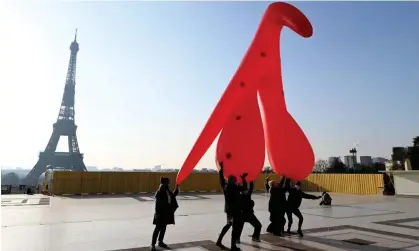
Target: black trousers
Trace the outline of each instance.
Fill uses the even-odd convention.
[[[240,238],[243,228],[245,222],[247,222],[253,226],[254,227],[254,231],[252,237],[258,239],[259,239],[262,226],[262,225],[255,215],[253,214],[255,213],[247,213],[249,214],[244,214],[243,219],[243,224],[240,230],[239,237]]]
[[[293,223],[293,220],[292,215],[294,214],[299,219],[298,226],[298,230],[302,230],[301,229],[303,222],[304,219],[299,209],[298,208],[294,208],[293,210],[292,208],[287,210],[288,226],[288,230],[289,232]]]
[[[223,238],[230,228],[232,227],[231,244],[231,248],[236,247],[236,241],[240,239],[241,232],[241,228],[242,230],[244,224],[243,217],[240,213],[236,215],[232,216],[231,215],[227,215],[227,221],[226,225],[222,228],[221,232],[217,241],[217,243],[221,243]]]
[[[270,220],[271,222],[268,227],[267,230],[267,232],[279,235],[283,232],[283,230],[285,223],[285,216],[286,210],[281,210],[280,208],[280,210],[273,212],[271,212],[270,216]]]
[[[167,226],[168,225],[158,224],[157,224],[153,232],[152,241],[152,245],[155,245],[157,241],[157,237],[159,242],[163,242],[163,241],[165,234]]]
[[[231,238],[231,249],[235,249],[236,247],[236,241],[239,240],[240,240],[241,234],[243,227],[244,223],[244,219],[242,214],[239,214],[233,217],[232,233]]]

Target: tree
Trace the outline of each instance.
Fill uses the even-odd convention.
[[[345,164],[341,161],[340,157],[337,158],[336,157],[332,163],[330,163],[330,168],[328,169],[327,170],[328,173],[344,173],[346,172],[346,168]]]
[[[408,152],[407,154],[412,166],[412,170],[419,170],[419,136],[417,136],[413,138],[413,146],[412,148],[408,148]]]
[[[15,185],[19,184],[20,180],[18,175],[14,172],[12,172],[5,174],[1,179],[1,183],[4,185]]]
[[[385,171],[386,169],[385,164],[383,163],[375,163],[371,166],[376,170],[381,171]]]
[[[317,160],[314,166],[313,172],[316,173],[322,173],[326,172],[329,166],[329,165],[328,161],[320,159],[318,160]]]
[[[355,166],[356,172],[359,173],[378,173],[378,168],[377,170],[376,166],[362,165],[359,164]]]
[[[419,147],[419,136],[417,136],[413,138],[413,147]]]

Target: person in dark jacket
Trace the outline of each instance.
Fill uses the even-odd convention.
[[[278,183],[274,181],[269,181],[269,176],[266,180],[265,185],[266,190],[270,193],[269,205],[270,219],[271,222],[268,227],[266,231],[272,233],[276,235],[280,235],[284,232],[285,218],[286,208],[287,210],[286,189],[284,188],[285,178],[286,177],[282,177],[281,181]]]
[[[292,217],[293,213],[299,220],[297,233],[303,238],[303,234],[301,229],[302,227],[303,221],[303,217],[299,209],[301,205],[302,199],[309,199],[316,200],[321,198],[321,196],[317,196],[309,194],[304,193],[301,189],[301,183],[298,181],[293,188],[287,186],[287,190],[289,194],[288,197],[287,209],[288,227],[287,233],[291,233],[291,227],[293,222]]]
[[[231,245],[231,251],[240,251],[236,244],[240,237],[241,229],[244,223],[243,220],[243,216],[241,211],[242,207],[242,202],[241,191],[243,188],[238,185],[236,177],[232,175],[228,177],[227,185],[224,178],[223,165],[223,161],[218,164],[220,168],[219,173],[220,184],[223,190],[225,201],[225,205],[224,210],[227,216],[227,224],[223,227],[218,239],[216,245],[222,249],[226,249],[226,247],[222,244],[222,240],[224,236],[232,226]],[[241,179],[244,179],[248,174],[243,174]]]
[[[260,242],[260,234],[262,226],[260,222],[255,215],[253,209],[255,204],[251,197],[254,188],[254,184],[252,180],[249,185],[249,189],[244,189],[242,192],[242,210],[244,222],[248,222],[249,223],[254,227],[254,231],[252,237],[252,241],[259,242]],[[246,180],[242,176],[243,182],[243,184],[246,184]],[[241,235],[241,233],[242,229],[241,228],[239,236]],[[240,239],[239,238],[238,243],[240,243]]]
[[[167,225],[175,224],[175,219],[174,214],[178,207],[178,204],[176,198],[179,192],[178,184],[173,192],[170,189],[170,179],[162,177],[160,180],[160,185],[158,189],[155,194],[155,212],[154,216],[153,223],[155,227],[152,238],[152,241],[150,249],[154,251],[156,250],[155,246],[158,237],[158,246],[164,248],[168,248],[168,246],[163,242],[166,230]]]
[[[319,205],[322,206],[322,205],[331,206],[332,200],[331,196],[326,192],[323,192],[322,197],[322,199]]]

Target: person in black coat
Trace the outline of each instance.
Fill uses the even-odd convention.
[[[284,186],[285,180],[286,180],[284,176],[279,183],[273,181],[269,181],[269,177],[267,177],[265,185],[266,189],[270,194],[269,204],[270,220],[271,222],[268,227],[266,231],[272,233],[276,235],[280,235],[284,232],[285,218],[285,214],[287,209],[286,190]]]
[[[309,199],[316,200],[321,198],[321,196],[317,196],[309,194],[304,193],[301,189],[301,183],[298,181],[295,185],[295,186],[291,188],[291,187],[287,186],[287,190],[289,194],[288,196],[287,211],[288,224],[288,228],[287,232],[291,234],[291,227],[293,222],[292,218],[292,214],[293,214],[298,217],[299,220],[298,225],[298,229],[297,233],[303,238],[303,234],[301,229],[303,222],[303,217],[299,209],[301,205],[302,199]],[[289,182],[286,183],[289,184]]]
[[[332,200],[331,196],[326,192],[323,192],[322,195],[322,199],[319,205],[321,206],[323,205],[327,206],[331,206]]]
[[[155,246],[158,237],[158,246],[164,248],[169,248],[163,241],[165,234],[167,225],[175,224],[175,218],[174,214],[178,207],[178,204],[176,198],[179,192],[179,188],[177,185],[173,193],[170,189],[170,179],[162,177],[160,180],[160,185],[158,189],[155,194],[155,212],[154,216],[153,223],[155,227],[152,238],[152,241],[150,249],[154,251],[156,250]]]
[[[260,234],[262,226],[260,222],[257,218],[254,213],[254,209],[253,209],[255,204],[251,197],[254,188],[254,184],[252,180],[249,185],[249,189],[248,190],[246,189],[242,191],[242,210],[244,222],[248,222],[249,223],[254,227],[254,231],[252,237],[252,241],[259,242],[260,242]],[[246,181],[244,177],[242,177],[243,181],[243,184],[246,184]],[[239,235],[240,236],[241,234],[242,228]],[[238,243],[240,243],[240,239],[239,238]]]
[[[238,185],[236,177],[232,175],[228,177],[227,184],[224,178],[223,165],[223,161],[218,164],[220,168],[219,173],[220,184],[223,190],[225,201],[224,211],[227,216],[227,224],[223,227],[218,239],[216,245],[222,249],[226,249],[226,247],[222,244],[222,240],[225,235],[232,226],[231,245],[231,251],[240,251],[236,244],[240,237],[241,229],[244,223],[243,220],[243,216],[241,210],[242,206],[242,202],[241,191],[244,189]],[[247,174],[243,174],[242,179],[247,176]]]

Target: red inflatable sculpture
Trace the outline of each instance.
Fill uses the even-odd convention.
[[[283,27],[287,26],[302,37],[311,37],[313,29],[310,23],[303,13],[290,4],[278,2],[270,4],[264,15],[254,38],[238,69],[227,87],[186,159],[178,174],[176,183],[181,184],[191,172],[222,130],[217,147],[217,161],[225,161],[224,167],[226,176],[230,174],[238,175],[244,172],[249,172],[248,180],[253,180],[262,169],[264,157],[260,157],[264,149],[259,146],[265,141],[270,162],[274,171],[295,180],[301,180],[309,175],[314,165],[314,154],[310,144],[303,132],[289,113],[286,108],[282,82],[280,59],[280,34]],[[261,106],[262,123],[254,112],[259,109],[255,101],[258,91],[260,96]],[[235,129],[242,132],[248,130],[246,133],[240,135]],[[263,134],[261,134],[259,129],[262,124]]]
[[[234,175],[238,178],[243,172],[248,172],[247,180],[253,180],[259,176],[260,172],[263,167],[265,159],[265,146],[263,126],[258,104],[257,93],[255,92],[248,95],[244,101],[239,106],[230,116],[223,128],[217,143],[216,156],[217,163],[224,161],[224,172],[225,176]],[[241,183],[241,178],[237,180]]]

